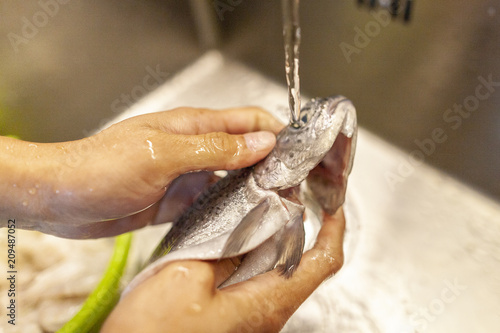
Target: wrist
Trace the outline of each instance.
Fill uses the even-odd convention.
[[[64,144],[40,143],[33,143],[10,138],[0,137],[0,190],[0,212],[2,220],[9,218],[14,218],[18,221],[20,226],[36,227],[36,223],[44,221],[50,221],[54,216],[49,204],[58,192],[59,175],[64,167],[61,161],[59,151],[64,151]]]

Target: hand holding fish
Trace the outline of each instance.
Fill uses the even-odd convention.
[[[269,153],[275,143],[275,135],[284,126],[261,109],[249,107],[216,111],[204,109],[184,108],[139,116],[122,121],[90,137],[71,142],[36,144],[9,138],[0,138],[1,175],[5,176],[0,183],[0,192],[6,195],[0,202],[0,222],[15,217],[19,228],[32,229],[69,238],[91,238],[111,236],[139,228],[151,223],[168,221],[168,213],[162,208],[166,190],[173,179],[184,173],[197,170],[237,169],[255,164]]]
[[[256,276],[249,280],[221,289],[215,288],[234,271],[234,264],[228,259],[219,262],[185,261],[174,262],[167,265],[157,274],[144,282],[124,297],[114,310],[103,327],[101,332],[278,332],[299,306],[322,282],[340,269],[343,262],[342,247],[345,223],[341,207],[333,217],[325,214],[323,224],[315,245],[312,249],[304,253],[300,264],[292,277],[286,279],[275,270]]]
[[[334,214],[344,202],[348,177],[352,168],[356,143],[357,131],[356,111],[351,101],[342,96],[312,99],[301,110],[299,123],[291,123],[278,134],[275,146],[266,158],[253,166],[232,172],[203,191],[189,208],[175,220],[172,227],[159,244],[142,270],[123,291],[125,295],[146,280],[161,271],[164,266],[173,261],[190,260],[221,260],[246,254],[242,263],[234,273],[218,287],[222,288],[276,268],[286,277],[290,277],[299,265],[305,245],[304,213],[306,206],[302,203],[314,199],[325,213]],[[320,216],[322,212],[314,212],[309,217]],[[301,185],[304,180],[307,189]]]
[[[121,300],[104,328],[115,331],[229,332],[238,331],[277,332],[297,308],[325,278],[336,272],[342,265],[342,241],[345,222],[341,206],[344,200],[348,176],[351,170],[355,151],[357,126],[355,108],[343,95],[310,100],[301,111],[299,124],[291,123],[278,134],[276,145],[266,158],[254,166],[233,172],[203,191],[190,208],[176,219],[172,227],[157,247],[144,268],[123,291]],[[305,208],[301,201],[307,202],[314,197],[324,213],[324,222],[314,247],[303,254],[305,242],[304,214]],[[310,197],[298,186],[306,179]],[[310,211],[314,217],[322,214]]]

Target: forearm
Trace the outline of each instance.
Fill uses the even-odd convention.
[[[184,173],[201,170],[235,169],[252,165],[268,154],[275,142],[275,136],[269,130],[277,132],[281,125],[264,111],[253,108],[218,111],[186,108],[134,117],[116,124],[90,137],[75,141],[56,143],[36,144],[0,136],[0,226],[4,226],[10,218],[15,218],[17,227],[33,229],[65,237],[78,238],[101,237],[113,235],[142,227],[156,220],[166,190],[172,180]]]
[[[98,134],[81,140],[58,143],[33,143],[0,136],[0,227],[6,226],[8,219],[16,219],[16,227],[24,229],[32,229],[69,238],[85,238],[106,235],[101,231],[107,228],[102,221],[114,220],[140,211],[149,206],[163,195],[165,184],[151,195],[151,185],[143,181],[152,169],[143,163],[149,151],[143,142],[125,133],[132,140],[128,142],[122,139],[122,134],[119,129],[102,135]],[[147,224],[150,219],[144,218],[140,226]],[[133,221],[129,224],[134,227]]]
[[[61,172],[63,168],[57,155],[55,144],[45,144],[33,143],[0,136],[0,225],[3,226],[9,218],[15,218],[18,225],[27,226],[41,220],[50,220],[52,211],[48,203],[59,193],[57,174]]]

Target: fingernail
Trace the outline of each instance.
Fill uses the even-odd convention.
[[[244,134],[244,136],[248,149],[255,152],[268,149],[274,146],[276,139],[274,134],[270,132],[264,131],[257,132],[249,133]]]

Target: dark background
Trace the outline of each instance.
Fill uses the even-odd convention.
[[[59,4],[54,0],[45,0],[52,5],[52,16],[39,14],[44,11],[38,1],[1,1],[0,9],[0,135],[18,135],[25,140],[48,142],[78,139],[99,126],[100,122],[115,115],[112,103],[122,95],[135,93],[150,69],[159,68],[170,76],[196,59],[209,47],[216,46],[226,54],[245,63],[277,81],[285,83],[280,0],[259,0],[223,1],[231,8],[219,16],[211,1],[89,1],[71,0],[66,4]],[[367,9],[358,7],[355,0],[303,0],[301,4],[302,41],[301,48],[301,91],[309,96],[346,95],[355,102],[361,125],[409,153],[419,149],[415,142],[429,139],[436,128],[441,128],[447,136],[446,142],[436,143],[433,151],[424,160],[500,201],[500,86],[454,129],[443,118],[448,109],[474,95],[480,76],[500,82],[500,2],[493,0],[454,0],[430,1],[416,0],[411,23],[404,25],[399,18],[382,27]],[[378,26],[380,30],[373,30],[368,42],[347,60],[340,45],[355,45],[356,29]],[[40,26],[25,37],[22,32],[27,20]],[[26,39],[16,46],[11,42],[13,34]]]

